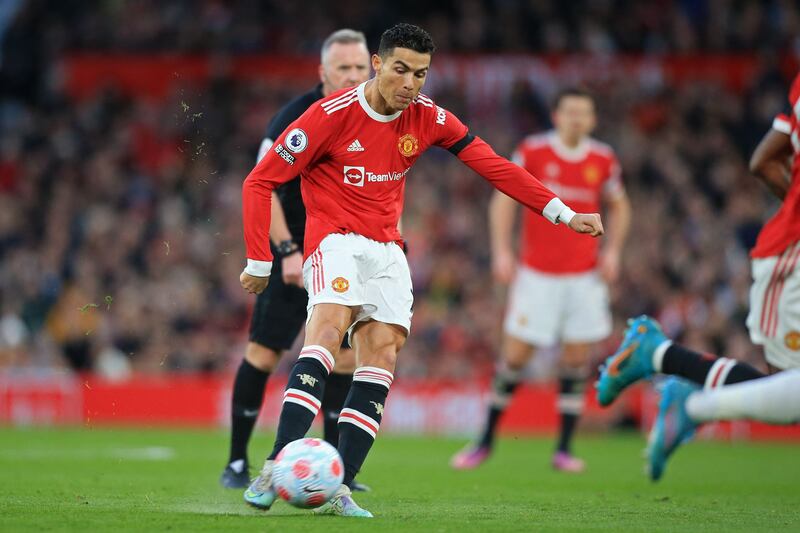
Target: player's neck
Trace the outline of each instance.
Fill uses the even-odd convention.
[[[567,148],[571,150],[576,149],[582,145],[584,138],[582,137],[574,137],[563,135],[559,133],[557,135],[560,142]]]
[[[375,77],[367,82],[364,88],[364,96],[369,106],[377,113],[384,115],[392,115],[400,110],[391,108],[378,89],[377,82]]]

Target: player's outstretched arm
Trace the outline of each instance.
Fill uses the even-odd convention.
[[[503,193],[545,217],[554,224],[565,223],[573,230],[579,233],[586,233],[594,237],[604,234],[600,214],[577,214],[567,206],[549,189],[527,171],[495,153],[493,149],[480,138],[476,137],[463,148],[458,151],[457,157]]]

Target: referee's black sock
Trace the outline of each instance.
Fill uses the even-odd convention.
[[[334,365],[334,358],[327,349],[318,345],[311,345],[303,347],[297,361],[291,371],[284,395],[274,448],[268,458],[273,460],[283,448],[289,443],[305,436],[320,408],[327,378]]]
[[[761,378],[765,375],[746,363],[739,362],[733,359],[722,357],[718,358],[710,354],[702,354],[673,343],[667,347],[660,362],[660,368],[655,369],[665,374],[677,375],[694,382],[708,389],[716,388],[724,385]]]
[[[248,464],[247,447],[263,401],[265,387],[269,376],[269,372],[262,371],[243,359],[237,371],[234,383],[231,406],[231,435],[229,465],[241,460],[242,469]]]
[[[493,444],[499,421],[512,398],[514,392],[520,383],[521,377],[521,371],[508,369],[504,366],[497,371],[492,384],[490,403],[484,428],[479,441],[480,446],[491,447]]]
[[[324,439],[335,447],[337,447],[339,438],[338,419],[341,411],[343,407],[353,381],[353,374],[334,373],[329,374],[326,384],[321,406],[323,418]]]

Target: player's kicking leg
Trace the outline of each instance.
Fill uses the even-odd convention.
[[[775,424],[800,424],[800,368],[779,373],[774,375],[709,390],[700,390],[697,386],[679,379],[670,378],[664,388],[656,423],[652,431],[648,452],[648,466],[651,477],[655,482],[662,476],[668,459],[679,446],[691,438],[697,425],[713,421],[740,420],[752,420]]]
[[[629,321],[629,325],[622,343],[614,355],[610,356],[601,369],[600,376],[596,385],[598,402],[604,406],[610,405],[625,388],[639,380],[651,377],[654,373],[659,373],[679,376],[708,388],[715,388],[734,383],[760,378],[765,375],[747,364],[723,357],[719,358],[712,355],[699,353],[674,343],[665,336],[657,322],[653,319],[644,315]]]
[[[499,422],[520,383],[523,370],[533,355],[534,348],[529,344],[510,335],[506,334],[503,341],[502,360],[496,373],[492,383],[491,395],[483,430],[477,440],[469,444],[451,458],[451,466],[456,469],[463,470],[476,468],[485,462],[491,454],[493,447]]]
[[[674,376],[670,376],[662,385],[658,414],[649,435],[647,453],[647,471],[653,481],[659,480],[663,474],[668,459],[675,450],[682,444],[692,438],[698,424],[690,418],[685,408],[686,400],[691,394],[699,389],[698,385]]]
[[[271,482],[273,461],[286,444],[305,436],[320,408],[327,378],[333,368],[344,334],[355,318],[355,311],[347,306],[335,304],[319,304],[314,307],[312,315],[307,326],[305,344],[290,374],[284,396],[275,443],[272,451],[268,457],[260,474],[245,491],[244,498],[247,503],[260,509],[269,509],[276,498]]]
[[[354,517],[373,517],[370,512],[358,506],[352,498],[350,490],[354,479],[364,462],[374,442],[383,416],[385,403],[392,383],[397,354],[405,342],[407,330],[401,326],[375,321],[358,323],[353,334],[359,366],[354,373],[353,384],[339,419],[340,436],[338,449],[344,463],[345,471],[343,483],[336,495],[327,503],[317,510],[317,514],[329,514]]]

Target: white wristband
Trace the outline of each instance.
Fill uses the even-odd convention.
[[[251,276],[260,277],[266,277],[270,276],[272,265],[272,261],[263,261],[255,260],[248,258],[246,268],[245,266],[244,272]]]
[[[561,213],[557,216],[556,223],[563,223],[568,225],[572,219],[577,213],[570,208],[565,206]]]
[[[543,210],[542,215],[554,224],[558,224],[562,222],[568,224],[575,215],[576,213],[559,199],[556,197],[549,201]]]

